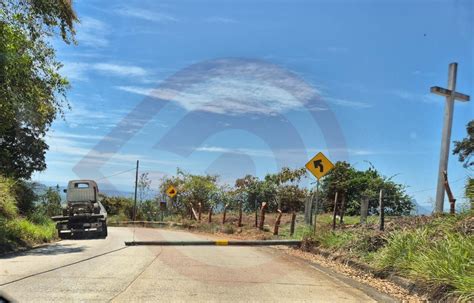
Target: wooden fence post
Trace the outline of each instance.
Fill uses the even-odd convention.
[[[228,205],[227,203],[224,207],[223,212],[222,224],[225,224],[226,218],[226,214]]]
[[[369,197],[364,197],[361,203],[361,215],[360,220],[361,224],[363,223],[367,223],[368,208],[369,202]]]
[[[242,227],[242,200],[239,204],[239,216],[238,223],[238,227]]]
[[[338,192],[336,192],[335,195],[334,204],[333,219],[332,226],[332,230],[334,231],[336,227],[336,222],[337,208]]]
[[[294,211],[292,214],[290,229],[290,235],[292,236],[294,234],[295,228],[296,214]],[[311,213],[310,216],[311,218]]]
[[[343,217],[344,219],[345,205],[345,195],[346,194],[342,193],[341,201],[340,218],[340,224],[343,224],[344,222]]]
[[[276,235],[278,235],[280,222],[281,222],[282,212],[279,208],[277,211],[278,213],[277,218],[275,222],[273,234]]]
[[[202,205],[201,203],[198,203],[198,220],[200,223],[201,219]]]
[[[383,194],[383,190],[381,189],[379,194],[379,198],[380,218],[380,223],[379,230],[382,231],[384,230],[384,207]]]
[[[260,216],[259,229],[263,231],[265,218],[265,213],[267,205],[267,203],[266,202],[262,202],[262,205],[260,211]]]
[[[213,207],[211,206],[210,205],[208,219],[208,223],[211,223],[212,221]]]

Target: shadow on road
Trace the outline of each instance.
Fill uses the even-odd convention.
[[[86,248],[86,246],[76,246],[72,244],[66,244],[56,243],[47,246],[35,248],[27,251],[7,254],[7,255],[0,256],[0,259],[9,259],[14,258],[20,256],[26,256],[31,255],[35,256],[46,255],[57,255],[75,253],[79,253],[83,252]]]

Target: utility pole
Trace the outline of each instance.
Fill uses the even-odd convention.
[[[457,63],[452,63],[449,65],[448,82],[448,88],[446,89],[435,86],[430,89],[431,93],[437,94],[446,97],[444,116],[444,123],[442,133],[441,149],[440,156],[438,173],[438,177],[435,212],[442,213],[444,208],[445,185],[444,182],[444,172],[447,171],[450,148],[451,133],[452,127],[454,104],[455,100],[466,102],[471,98],[467,95],[462,94],[455,91],[456,87],[457,69]]]
[[[133,221],[136,221],[137,205],[137,192],[138,176],[139,164],[139,160],[137,160],[136,165],[136,173],[135,184],[134,201],[134,206]]]

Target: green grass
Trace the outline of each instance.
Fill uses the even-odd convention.
[[[12,188],[14,184],[14,181],[0,176],[0,217],[9,218],[13,218],[18,215],[18,211],[14,195],[12,193]]]
[[[464,301],[474,300],[474,235],[465,235],[454,230],[455,225],[463,216],[459,217],[441,217],[424,227],[413,230],[402,230],[392,232],[388,237],[387,245],[377,252],[374,263],[378,268],[398,272],[414,279],[422,280],[433,286],[449,286],[450,292],[459,295]]]
[[[36,244],[48,242],[56,237],[56,230],[54,222],[49,220],[41,224],[36,224],[25,218],[18,218],[7,220],[0,218],[0,252],[5,252],[20,247],[30,247]]]
[[[331,215],[321,215],[318,221],[320,227],[315,235],[310,236],[317,246],[344,254],[381,270],[394,272],[417,281],[422,281],[433,289],[443,289],[449,294],[458,295],[462,301],[474,301],[474,236],[472,232],[460,230],[461,223],[471,222],[474,213],[470,211],[454,216],[447,215],[431,218],[423,224],[410,222],[398,223],[396,218],[391,218],[395,223],[395,228],[388,232],[383,233],[376,230],[373,226],[368,228],[356,225],[344,228],[339,228],[333,232],[330,228],[332,221]],[[345,221],[347,225],[353,224],[356,218],[346,217]],[[405,221],[409,221],[406,217]]]

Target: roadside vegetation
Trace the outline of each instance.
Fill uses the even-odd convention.
[[[0,177],[0,253],[11,251],[23,247],[30,247],[40,243],[48,242],[56,238],[56,232],[55,225],[50,219],[51,216],[61,214],[60,196],[58,190],[53,188],[49,188],[41,194],[37,194],[34,189],[35,184],[9,178]]]
[[[62,65],[56,58],[55,51],[52,45],[53,37],[58,36],[66,43],[74,42],[74,23],[78,21],[69,1],[53,0],[31,1],[6,0],[0,2],[0,253],[14,249],[52,240],[55,236],[54,224],[48,217],[58,211],[59,197],[56,190],[52,189],[36,194],[34,184],[28,181],[34,171],[42,171],[46,169],[45,153],[49,149],[44,138],[53,121],[69,107],[65,96],[70,83],[58,73]]]

